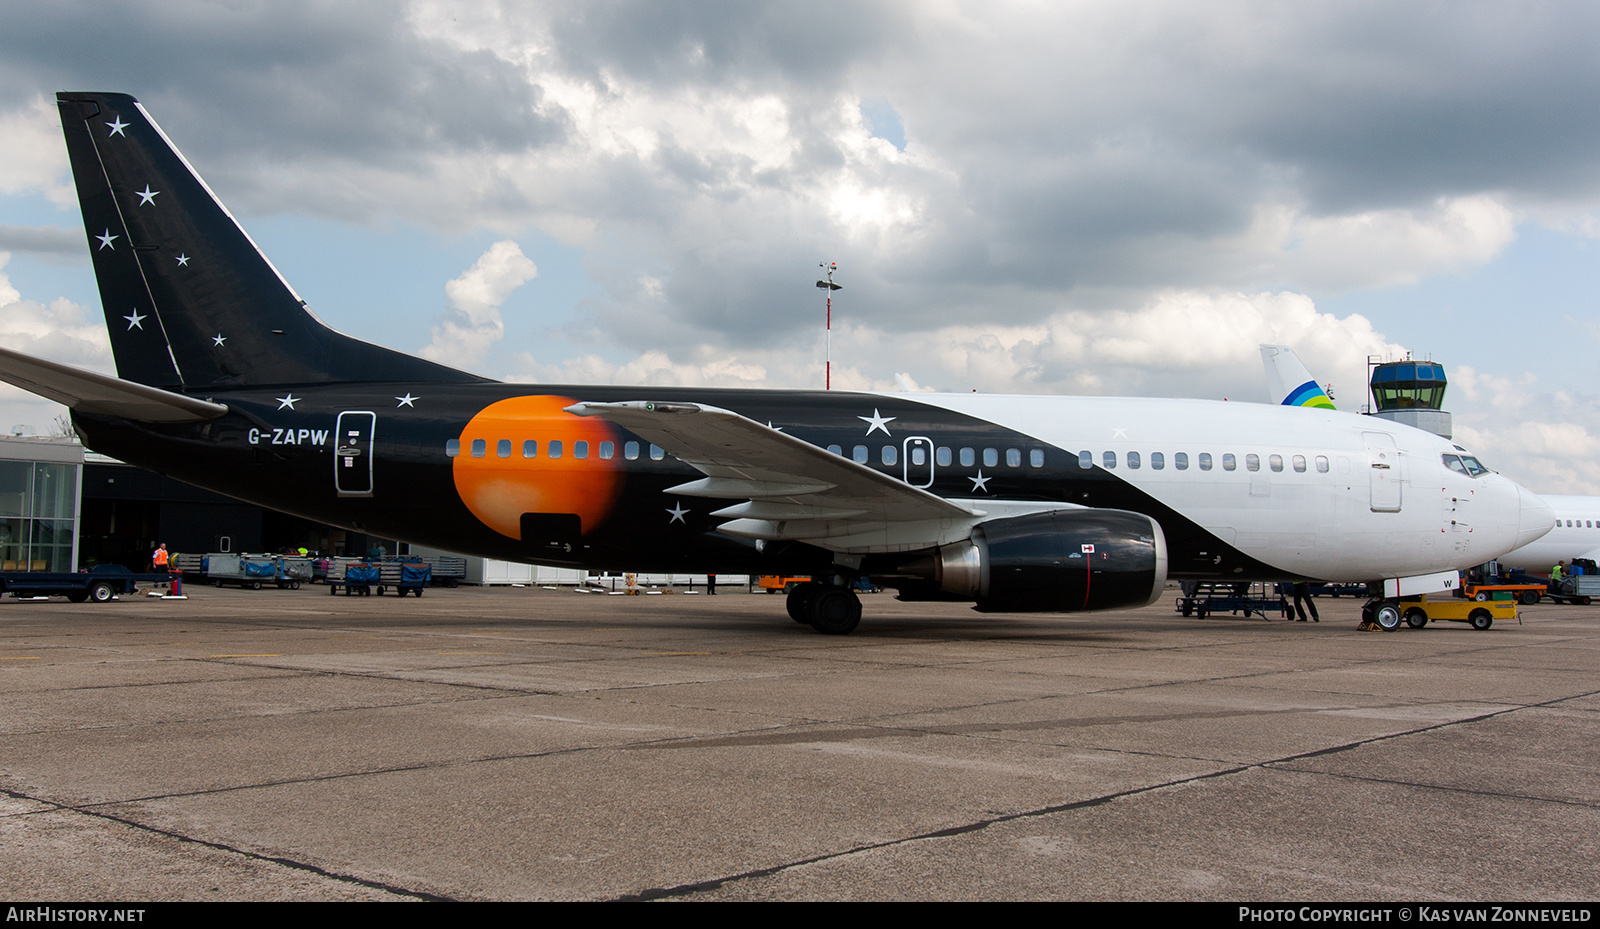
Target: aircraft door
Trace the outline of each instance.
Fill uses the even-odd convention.
[[[1402,503],[1402,478],[1399,453],[1392,436],[1380,433],[1363,433],[1368,452],[1370,478],[1370,509],[1375,512],[1400,512]]]
[[[904,481],[911,486],[924,488],[933,485],[935,468],[933,443],[926,437],[915,436],[906,438],[903,443],[904,461]]]
[[[376,413],[364,411],[347,411],[339,414],[335,434],[335,486],[340,497],[371,496],[373,492],[373,444]]]

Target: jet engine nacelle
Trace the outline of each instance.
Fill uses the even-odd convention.
[[[1061,510],[990,521],[977,525],[970,540],[939,548],[935,582],[945,593],[976,599],[976,609],[983,612],[1072,612],[1130,608],[1151,604],[1161,595],[1166,581],[1168,560],[1164,536],[1158,524],[1148,516],[1128,511],[1104,509]]]

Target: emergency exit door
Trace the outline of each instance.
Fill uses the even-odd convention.
[[[371,496],[373,492],[373,440],[375,429],[375,413],[366,411],[347,411],[339,414],[335,435],[335,483],[338,496]]]

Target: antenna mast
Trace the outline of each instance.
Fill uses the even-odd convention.
[[[816,281],[816,287],[826,290],[827,295],[825,327],[826,331],[825,366],[825,390],[831,390],[831,299],[833,291],[841,290],[843,286],[833,282],[833,274],[837,269],[837,264],[832,262],[823,262],[818,265],[826,271],[826,279]]]

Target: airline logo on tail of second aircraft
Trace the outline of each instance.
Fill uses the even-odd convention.
[[[1310,380],[1296,388],[1282,401],[1282,405],[1322,408],[1333,410],[1335,406],[1324,390],[1314,380]]]

